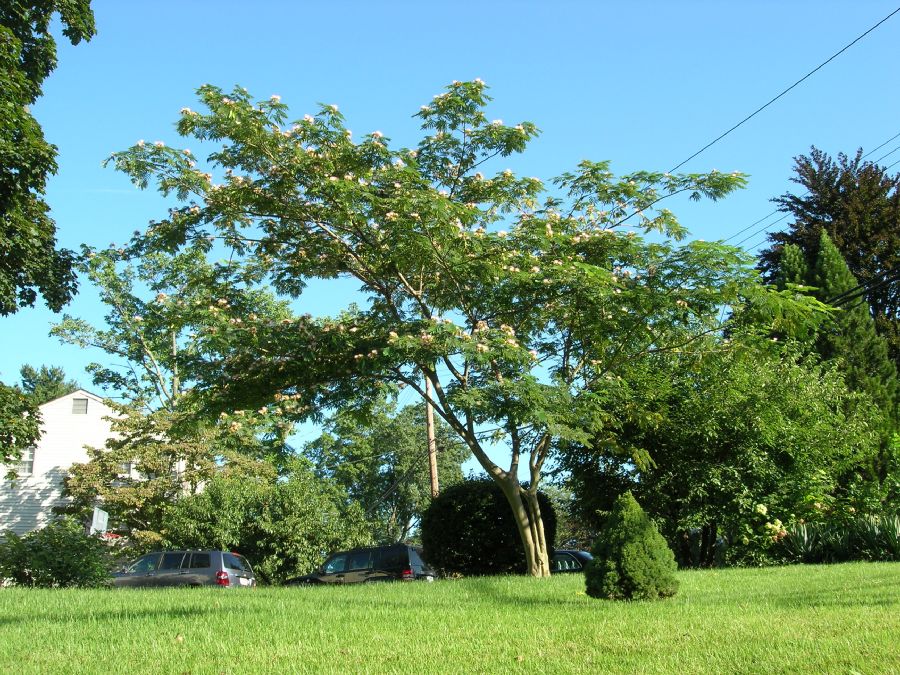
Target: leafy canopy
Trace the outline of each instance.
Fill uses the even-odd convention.
[[[310,279],[354,278],[366,303],[330,317],[299,316],[277,324],[228,313],[232,322],[203,338],[229,344],[228,353],[200,350],[192,365],[198,385],[195,392],[211,410],[273,408],[301,419],[355,399],[364,408],[401,383],[423,394],[422,373],[433,383],[435,411],[458,434],[491,477],[502,484],[514,510],[520,494],[534,497],[554,439],[588,442],[603,423],[603,387],[625,364],[659,351],[690,348],[697,334],[719,331],[722,306],[747,307],[779,329],[808,320],[816,305],[765,291],[742,252],[716,243],[698,241],[677,245],[686,230],[659,202],[676,193],[716,199],[745,184],[741,174],[670,174],[639,172],[615,178],[606,162],[586,162],[555,180],[553,189],[495,166],[500,158],[523,152],[538,130],[529,122],[507,125],[484,114],[489,100],[484,82],[455,82],[417,113],[424,135],[414,148],[396,147],[378,130],[355,140],[337,106],[327,105],[292,124],[278,96],[257,103],[240,87],[228,93],[208,84],[198,90],[205,112],[183,108],[178,132],[216,147],[202,168],[191,151],[141,143],[111,159],[142,188],[152,182],[180,204],[130,245],[132,254],[189,247],[229,249],[245,283],[270,283],[277,291],[301,299]],[[528,568],[547,564],[538,526],[529,534],[527,517],[519,517],[522,538],[532,537],[539,552]],[[486,440],[508,451],[509,464],[498,465],[486,451]],[[518,486],[519,461],[528,462],[530,488]]]
[[[73,268],[74,256],[70,250],[57,249],[55,223],[48,215],[49,207],[42,198],[48,176],[56,171],[56,148],[44,139],[42,130],[28,108],[40,96],[42,82],[56,66],[56,43],[50,32],[50,21],[57,12],[62,19],[63,33],[73,44],[89,39],[96,33],[89,0],[35,0],[29,3],[12,0],[0,4],[0,116],[0,316],[14,313],[22,307],[33,306],[39,292],[51,310],[57,311],[70,300],[77,286]]]

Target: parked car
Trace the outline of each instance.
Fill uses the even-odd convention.
[[[113,576],[113,587],[164,587],[185,586],[194,587],[207,585],[229,587],[234,586],[251,587],[256,585],[255,575],[248,561],[238,553],[213,550],[202,550],[186,551],[155,551],[142,556]]]
[[[575,550],[556,550],[551,560],[551,574],[583,572],[588,562],[593,559],[591,553],[585,551]]]
[[[288,580],[284,585],[343,584],[417,580],[434,581],[435,571],[421,558],[421,549],[403,544],[395,544],[386,546],[360,548],[331,554],[320,568],[310,574]]]

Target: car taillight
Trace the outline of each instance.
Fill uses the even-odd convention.
[[[228,586],[230,585],[229,577],[227,572],[223,571],[218,571],[215,576],[217,585]]]
[[[412,580],[415,578],[412,568],[406,568],[401,573],[401,580]]]

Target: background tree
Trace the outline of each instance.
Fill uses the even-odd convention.
[[[95,328],[83,320],[68,316],[51,331],[63,341],[84,348],[94,347],[115,358],[114,365],[91,363],[88,368],[95,385],[125,400],[114,405],[118,415],[111,425],[114,435],[105,448],[89,449],[90,462],[73,465],[65,482],[65,493],[72,499],[66,511],[84,514],[100,499],[119,531],[129,533],[140,547],[160,544],[166,516],[178,496],[196,493],[202,483],[220,472],[263,476],[275,473],[288,452],[286,440],[292,426],[273,413],[264,419],[223,421],[205,418],[183,396],[192,383],[184,365],[201,346],[200,335],[239,318],[259,315],[269,322],[281,321],[289,311],[266,292],[243,289],[227,263],[207,264],[203,250],[187,250],[178,255],[152,254],[137,262],[125,260],[118,249],[86,252],[81,270],[96,285],[107,310],[105,328]],[[205,340],[202,349],[215,349],[216,340]]]
[[[28,107],[40,96],[43,81],[56,66],[56,43],[50,32],[51,19],[58,13],[62,22],[62,33],[74,44],[90,39],[96,31],[89,0],[40,0],[29,2],[10,0],[0,4],[0,105],[4,113],[0,117],[0,315],[12,314],[20,308],[33,305],[38,293],[52,310],[57,311],[75,294],[76,282],[71,251],[56,248],[55,222],[48,216],[49,208],[43,199],[48,175],[56,172],[56,148],[45,140],[40,126],[30,112]]]
[[[277,326],[250,320],[223,328],[209,339],[230,339],[233,350],[222,359],[197,352],[198,393],[210,409],[275,407],[300,419],[354,400],[364,406],[401,382],[425,396],[422,373],[431,381],[435,412],[450,426],[505,494],[524,544],[530,575],[549,575],[548,550],[536,494],[555,439],[587,443],[604,423],[603,388],[625,365],[662,350],[690,347],[683,329],[718,331],[721,307],[752,301],[756,312],[778,303],[785,318],[798,303],[764,292],[741,252],[715,243],[674,244],[686,231],[660,201],[676,193],[716,199],[744,183],[741,175],[720,173],[680,175],[638,172],[615,179],[606,162],[586,162],[558,179],[551,197],[538,179],[517,177],[510,169],[486,175],[492,159],[522,151],[537,132],[533,124],[505,125],[484,115],[488,99],[483,82],[456,82],[418,113],[425,134],[415,149],[393,149],[379,131],[354,141],[336,106],[324,106],[317,114],[287,125],[287,108],[277,97],[257,103],[240,87],[228,93],[209,85],[199,91],[206,113],[184,109],[177,129],[184,135],[222,144],[209,158],[222,183],[195,166],[193,156],[167,146],[140,144],[112,158],[141,187],[155,180],[163,194],[177,198],[180,205],[133,243],[133,254],[220,241],[231,248],[245,280],[270,284],[281,293],[299,297],[310,279],[352,278],[358,283],[366,304],[330,318],[301,317]],[[646,243],[637,232],[658,232],[671,238],[661,243]],[[528,488],[519,482],[519,467],[527,464]],[[509,461],[502,466],[492,458],[501,447]]]
[[[362,507],[372,530],[373,540],[379,543],[393,543],[403,541],[409,537],[431,500],[424,405],[406,406],[398,412],[394,401],[386,401],[361,418],[350,410],[338,412],[330,419],[322,436],[304,446],[303,453],[312,460],[317,475],[333,480],[347,490],[352,499]],[[468,450],[456,434],[443,421],[435,420],[440,484],[443,490],[463,479],[461,465],[469,455]]]
[[[38,406],[78,390],[80,386],[76,380],[67,380],[64,370],[60,367],[42,365],[37,369],[27,364],[20,369],[21,383],[21,389]]]
[[[808,292],[823,301],[835,300],[838,310],[819,326],[813,347],[822,359],[836,362],[844,374],[847,385],[853,390],[865,392],[884,411],[887,424],[884,431],[884,441],[886,445],[899,422],[900,388],[896,366],[889,356],[887,340],[878,334],[868,305],[864,298],[853,297],[858,284],[839,251],[824,230],[819,234],[812,265],[805,265],[806,253],[794,244],[785,244],[779,270],[779,283],[789,282],[811,287]]]
[[[40,438],[41,416],[36,404],[16,388],[0,383],[0,464],[6,464],[11,478],[14,467],[8,466],[20,461],[22,451],[34,445]]]
[[[862,149],[852,159],[840,152],[836,160],[813,146],[809,155],[795,158],[795,177],[791,179],[809,193],[797,195],[789,192],[774,200],[781,210],[792,215],[794,219],[787,231],[769,234],[771,246],[761,254],[760,265],[767,279],[773,282],[777,279],[782,261],[782,249],[789,244],[797,245],[804,254],[808,268],[814,268],[821,231],[825,231],[841,254],[854,277],[867,287],[865,298],[875,320],[877,331],[888,341],[890,357],[900,369],[900,287],[896,280],[900,265],[900,173],[891,177],[883,167],[862,160]]]
[[[369,528],[359,504],[349,503],[347,492],[332,481],[315,475],[308,463],[299,460],[291,463],[282,476],[256,477],[218,475],[207,484],[203,491],[177,501],[166,522],[164,545],[175,548],[213,548],[238,551],[247,556],[262,582],[276,583],[311,572],[329,552],[371,543]]]
[[[635,368],[624,378],[609,411],[616,420],[590,449],[562,447],[560,465],[569,472],[569,484],[575,495],[573,505],[583,521],[598,529],[616,497],[630,489],[659,526],[683,565],[711,565],[720,561],[716,544],[720,537],[728,543],[727,559],[733,562],[765,562],[774,534],[798,519],[817,520],[864,507],[855,497],[861,484],[878,484],[877,471],[883,415],[866,395],[848,390],[838,369],[799,356],[799,347],[773,348],[769,353],[738,347],[723,351],[712,345],[707,356],[664,354]],[[631,458],[643,456],[646,460],[639,466]]]
[[[483,478],[458,482],[444,490],[431,502],[422,517],[421,532],[424,558],[444,576],[478,576],[525,572],[526,559],[517,528],[504,495],[494,481]],[[556,538],[556,516],[551,500],[542,491],[538,492],[548,545],[553,550]]]

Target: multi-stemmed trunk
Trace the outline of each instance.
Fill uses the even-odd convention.
[[[495,478],[510,505],[523,546],[526,563],[526,574],[535,577],[550,577],[550,568],[549,561],[550,555],[537,494],[536,485],[523,490],[516,476],[508,475],[502,478]]]

